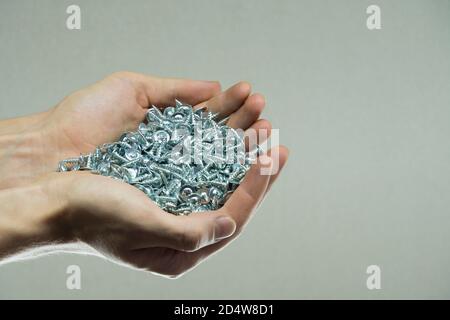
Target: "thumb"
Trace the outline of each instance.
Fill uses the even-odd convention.
[[[193,213],[187,216],[174,216],[170,214],[164,215],[164,232],[161,233],[163,246],[182,251],[195,251],[204,247],[218,242],[233,235],[236,229],[236,222],[229,216],[222,213]]]
[[[160,107],[174,104],[175,99],[194,105],[209,99],[221,91],[220,83],[216,81],[206,81],[185,79],[173,78],[164,78],[137,73],[129,72],[119,72],[112,75],[114,77],[125,79],[131,82],[135,88],[146,96],[149,105],[155,105]]]

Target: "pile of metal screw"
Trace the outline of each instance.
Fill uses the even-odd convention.
[[[191,106],[176,100],[176,105],[167,107],[162,111],[154,106],[148,110],[145,123],[141,123],[136,131],[123,134],[118,141],[97,147],[94,152],[75,158],[67,159],[60,162],[58,171],[89,170],[94,173],[118,179],[130,184],[141,190],[164,210],[177,215],[185,215],[193,212],[215,210],[221,207],[230,195],[239,185],[260,150],[258,147],[246,153],[243,133],[225,125],[227,118],[217,121],[218,115],[207,111],[203,108],[195,110]]]

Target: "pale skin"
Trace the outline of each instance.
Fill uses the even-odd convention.
[[[278,176],[288,157],[288,150],[281,146],[266,155],[266,162],[259,161],[253,165],[240,186],[221,209],[205,213],[194,213],[188,216],[174,216],[163,211],[141,191],[125,183],[86,172],[55,173],[59,160],[90,152],[98,145],[116,140],[125,131],[134,130],[143,119],[150,104],[162,107],[173,104],[175,99],[200,107],[206,105],[210,111],[219,112],[221,117],[230,116],[227,124],[234,128],[262,130],[271,130],[270,122],[259,118],[265,106],[264,96],[252,92],[248,82],[240,82],[222,92],[219,82],[161,78],[128,72],[117,72],[88,87],[71,94],[47,112],[15,119],[0,121],[0,263],[12,261],[28,256],[42,248],[48,251],[57,250],[58,246],[81,247],[88,253],[99,255],[121,264],[169,277],[179,277],[222,248],[239,235]],[[280,170],[271,175],[262,175],[260,170],[263,166],[270,167],[274,161],[270,157],[277,154]]]

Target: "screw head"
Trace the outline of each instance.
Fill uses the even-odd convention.
[[[155,132],[153,136],[154,142],[161,144],[168,142],[170,140],[170,136],[169,133],[163,130],[159,130]]]
[[[173,107],[167,107],[165,108],[163,113],[166,118],[169,118],[173,116],[175,112],[175,108]]]
[[[219,115],[207,111],[206,107],[195,110],[190,106],[176,100],[175,106],[169,106],[162,111],[153,106],[147,113],[146,117],[148,122],[139,124],[137,131],[124,133],[117,142],[101,145],[91,154],[61,161],[59,165],[59,171],[87,170],[127,182],[143,191],[164,210],[180,215],[188,214],[193,211],[206,211],[218,209],[238,186],[250,166],[251,155],[243,150],[236,152],[238,148],[243,146],[243,139],[237,131],[226,126],[226,120],[219,120]],[[230,158],[227,153],[233,151],[233,163],[226,163]]]

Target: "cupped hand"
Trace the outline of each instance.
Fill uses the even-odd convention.
[[[161,107],[174,104],[176,98],[188,102],[205,101],[220,92],[220,84],[213,81],[200,81],[177,79],[159,78],[128,72],[117,72],[88,87],[78,91],[68,96],[53,109],[47,119],[47,129],[58,149],[59,156],[78,155],[82,153],[91,152],[96,146],[117,140],[120,135],[127,131],[136,130],[138,124],[144,120],[148,108],[152,105]]]
[[[102,254],[119,263],[125,263],[133,267],[172,277],[181,275],[224,246],[238,235],[280,172],[263,176],[260,171],[264,165],[260,162],[253,166],[240,187],[220,210],[203,213],[194,213],[188,216],[174,216],[163,211],[140,191],[126,184],[104,177],[75,173],[66,173],[73,182],[71,189],[71,207],[76,209],[71,222],[76,238],[91,245]],[[173,79],[160,79],[132,73],[117,73],[89,88],[70,96],[62,102],[54,112],[64,136],[63,145],[68,156],[92,150],[96,145],[114,140],[126,130],[134,130],[143,119],[149,105],[162,106],[173,105],[175,98],[198,107],[206,106],[210,112],[220,112],[219,118],[229,117],[227,124],[232,128],[263,130],[270,132],[271,126],[267,120],[259,119],[265,105],[264,96],[252,93],[249,83],[241,82],[221,93],[218,83]],[[270,154],[277,156],[278,170],[282,168],[287,159],[287,148],[280,147]]]
[[[122,182],[106,177],[93,175],[85,172],[70,172],[53,175],[49,182],[52,197],[58,196],[58,201],[65,203],[65,212],[59,220],[59,228],[69,232],[63,237],[71,241],[81,241],[95,249],[97,253],[117,263],[138,269],[170,277],[178,277],[194,267],[238,236],[278,176],[287,159],[287,148],[279,147],[264,155],[264,161],[259,161],[252,166],[242,183],[220,210],[191,214],[187,216],[175,216],[162,210],[140,190]],[[261,174],[262,167],[269,171],[273,166],[275,152],[279,162],[279,169],[266,175]]]
[[[233,127],[246,129],[252,126],[256,129],[270,129],[270,122],[258,119],[266,102],[260,94],[250,94],[251,89],[249,83],[241,82],[222,92],[218,81],[201,81],[184,79],[162,78],[129,72],[117,72],[92,85],[71,94],[50,110],[36,115],[0,122],[0,177],[0,189],[23,185],[30,182],[40,175],[55,171],[60,160],[71,157],[77,157],[81,154],[92,152],[96,146],[117,140],[122,133],[136,129],[139,123],[144,121],[147,110],[153,105],[160,107],[173,105],[176,99],[198,107],[206,104],[209,110],[220,113],[221,117],[231,116],[228,124]]]
[[[288,153],[286,148],[278,147],[267,154],[272,161],[259,162],[252,166],[241,185],[221,209],[213,212],[195,213],[188,216],[174,216],[163,211],[138,189],[113,179],[81,172],[57,173],[50,174],[44,180],[48,182],[49,198],[64,204],[64,213],[57,218],[48,220],[52,226],[56,220],[57,229],[64,232],[54,232],[51,241],[62,241],[77,240],[87,243],[100,254],[120,263],[164,275],[175,277],[184,273],[227,244],[239,234],[277,177],[287,159]],[[125,131],[134,130],[144,119],[148,108],[152,105],[162,107],[174,104],[175,98],[199,108],[206,105],[209,111],[218,112],[220,118],[229,117],[227,124],[233,128],[265,130],[270,134],[271,124],[266,120],[258,119],[265,105],[264,97],[259,94],[251,94],[251,87],[247,82],[240,82],[221,93],[218,82],[160,78],[127,72],[120,72],[112,75],[89,87],[73,93],[40,118],[39,129],[44,142],[41,147],[44,151],[41,174],[47,174],[56,169],[58,161],[92,151],[98,145],[114,141]],[[276,170],[269,175],[260,174],[262,167],[276,163]]]

